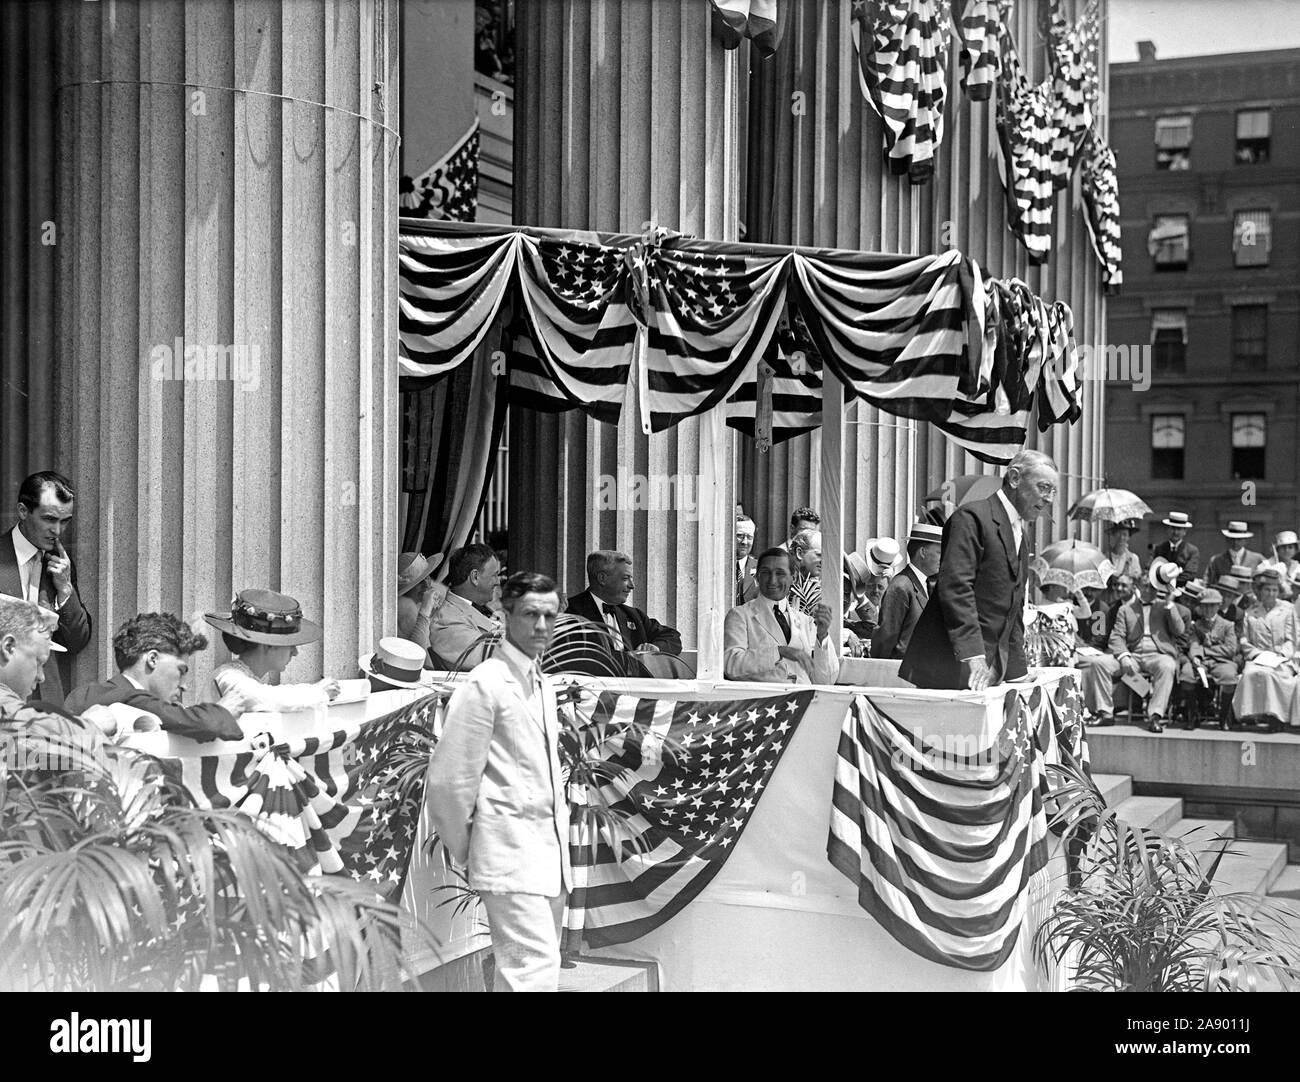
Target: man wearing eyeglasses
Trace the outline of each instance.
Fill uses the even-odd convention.
[[[1052,459],[1041,452],[1024,449],[1009,462],[1001,488],[993,496],[958,507],[944,528],[941,560],[936,585],[916,625],[900,668],[900,675],[919,687],[976,690],[1025,676],[1023,605],[1029,563],[1030,525],[1041,516],[1049,517],[1060,479]]]

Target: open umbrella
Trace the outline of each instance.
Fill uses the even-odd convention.
[[[960,506],[970,502],[992,496],[1001,485],[1001,477],[994,475],[963,475],[945,481],[926,495],[926,501],[934,501]]]
[[[1113,568],[1102,551],[1089,543],[1077,540],[1071,540],[1050,545],[1035,560],[1033,566],[1042,585],[1060,584],[1073,592],[1086,588],[1104,588]],[[1051,555],[1047,554],[1049,549],[1054,550]]]
[[[1103,488],[1089,493],[1078,500],[1069,510],[1068,517],[1073,520],[1115,523],[1131,519],[1138,519],[1151,513],[1149,506],[1131,491],[1119,489]]]

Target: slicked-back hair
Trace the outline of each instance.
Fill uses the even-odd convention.
[[[792,557],[810,547],[813,537],[821,534],[820,527],[807,527],[796,533],[790,541],[789,550]]]
[[[467,580],[471,572],[482,570],[490,560],[496,559],[495,549],[480,543],[472,543],[453,552],[450,558],[447,583],[449,587],[459,586]]]
[[[12,635],[16,641],[25,643],[38,634],[53,634],[59,624],[57,614],[35,603],[19,598],[7,596],[0,596],[0,639]]]
[[[632,559],[628,554],[617,550],[596,550],[588,555],[586,562],[586,571],[588,583],[593,584],[598,574],[611,570],[621,564],[632,565]]]
[[[557,585],[553,579],[539,572],[518,572],[508,577],[501,590],[501,601],[504,609],[512,612],[518,599],[526,594],[535,593],[539,594],[558,593]]]
[[[909,561],[914,559],[919,551],[923,548],[930,546],[937,546],[941,543],[937,541],[919,540],[909,540],[906,547],[906,551]]]
[[[119,629],[113,639],[115,661],[120,671],[128,669],[144,654],[152,650],[178,657],[186,657],[207,647],[208,643],[206,636],[193,630],[190,626],[173,614],[155,612],[139,614],[124,623]]]
[[[55,471],[40,471],[30,475],[23,480],[19,490],[18,501],[30,511],[35,509],[39,506],[43,492],[48,487],[52,487],[56,498],[63,503],[72,502],[75,498],[75,492],[70,479]]]
[[[758,555],[755,569],[756,573],[761,570],[764,560],[770,558],[780,558],[785,560],[789,573],[793,576],[796,572],[796,562],[793,552],[779,547],[770,547]]]

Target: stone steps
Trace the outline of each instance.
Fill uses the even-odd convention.
[[[1182,799],[1175,797],[1131,796],[1114,806],[1117,816],[1133,827],[1139,827],[1162,834],[1169,834],[1177,823],[1182,819]]]
[[[1132,778],[1127,775],[1093,773],[1092,778],[1108,806],[1113,807],[1132,795]]]
[[[584,957],[575,960],[574,968],[561,968],[559,992],[650,992],[659,990],[658,966],[653,962]]]

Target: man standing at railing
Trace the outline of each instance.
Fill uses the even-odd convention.
[[[448,703],[446,725],[432,757],[428,783],[428,808],[435,832],[456,864],[467,868],[469,886],[479,894],[486,910],[495,956],[497,989],[504,991],[557,991],[559,978],[561,917],[571,878],[568,850],[568,809],[558,753],[559,729],[555,693],[537,661],[549,647],[561,605],[554,581],[535,572],[511,575],[501,592],[506,632],[494,655],[473,668]]]
[[[1023,610],[1029,559],[1029,528],[1035,519],[1050,512],[1060,480],[1053,460],[1041,452],[1023,449],[1008,464],[1001,488],[991,497],[963,505],[955,511],[944,529],[940,566],[935,587],[914,630],[900,668],[900,675],[920,687],[977,690],[1026,675]]]

